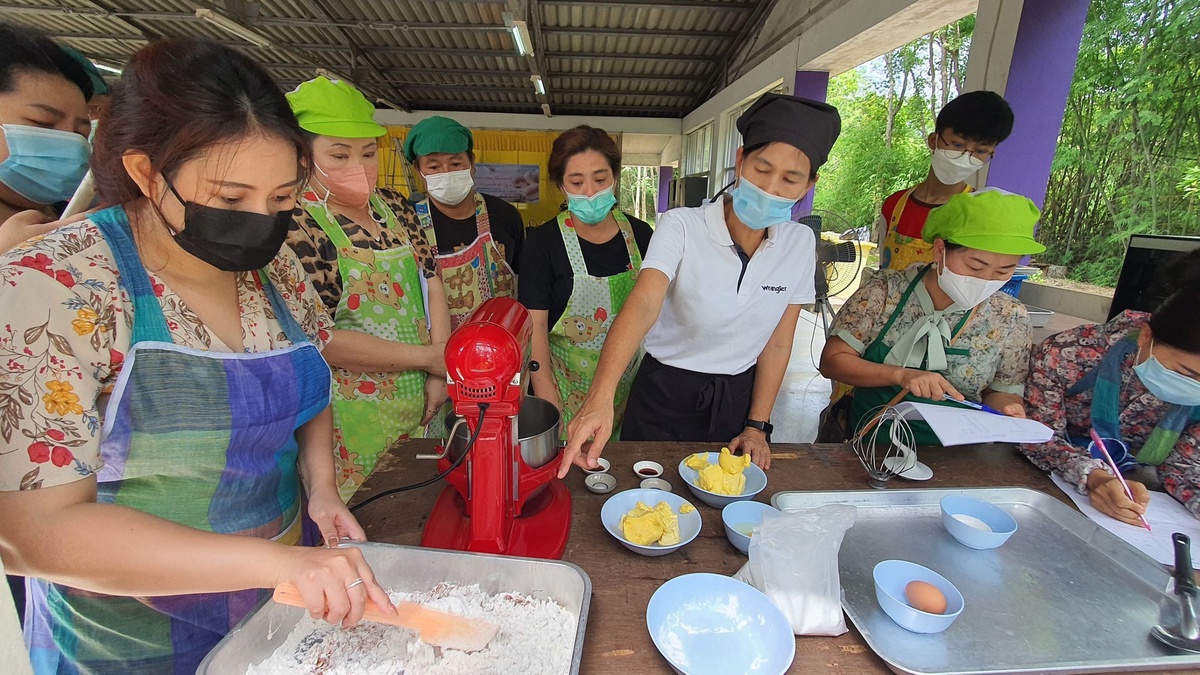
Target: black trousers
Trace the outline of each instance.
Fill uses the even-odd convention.
[[[25,608],[25,578],[20,576],[6,575],[6,579],[12,593],[19,621],[23,624]]]
[[[750,408],[756,370],[755,366],[735,375],[701,373],[665,365],[646,353],[633,382],[622,424],[621,441],[678,441],[727,443],[741,433]]]

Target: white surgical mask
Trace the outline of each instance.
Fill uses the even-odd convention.
[[[462,170],[424,176],[426,182],[427,194],[439,202],[451,206],[459,205],[469,194],[474,187],[473,177],[470,169]]]
[[[1159,399],[1174,404],[1184,406],[1200,406],[1200,382],[1165,367],[1153,354],[1153,341],[1151,341],[1149,358],[1133,367],[1134,372],[1150,392]]]
[[[999,290],[1007,283],[1009,279],[993,280],[986,280],[971,276],[961,275],[952,271],[948,268],[944,252],[942,268],[938,276],[938,285],[954,302],[957,306],[963,309],[972,309]]]
[[[937,180],[946,185],[956,185],[964,181],[981,168],[981,164],[972,163],[972,155],[964,152],[960,157],[954,158],[949,157],[946,149],[938,148],[933,151],[931,161],[932,170]]]

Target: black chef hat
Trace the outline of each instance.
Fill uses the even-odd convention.
[[[773,142],[787,143],[803,151],[811,163],[813,175],[827,161],[830,150],[839,136],[841,123],[837,108],[825,103],[802,97],[770,93],[762,96],[738,118],[736,126],[743,138],[743,147],[750,148]]]

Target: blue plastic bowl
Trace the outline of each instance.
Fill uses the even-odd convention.
[[[941,499],[940,503],[943,523],[948,532],[960,543],[973,549],[989,549],[998,547],[1006,542],[1017,530],[1017,521],[1004,510],[983,500],[963,495],[949,495]],[[964,515],[980,520],[991,528],[991,533],[956,519],[954,515]]]
[[[964,598],[953,584],[939,574],[923,566],[903,560],[885,560],[874,566],[873,574],[877,600],[886,614],[901,627],[914,633],[937,633],[946,630],[964,609]],[[933,614],[916,609],[909,605],[905,596],[905,588],[910,582],[919,580],[929,583],[936,587],[946,596],[948,610],[943,614]]]
[[[691,542],[700,532],[702,520],[698,511],[694,509],[689,513],[680,514],[678,509],[685,504],[691,504],[685,499],[672,493],[655,489],[631,489],[613,495],[606,500],[601,510],[601,518],[605,528],[608,532],[630,550],[645,556],[659,556],[668,554]],[[639,501],[652,508],[661,502],[667,502],[678,516],[681,540],[679,544],[668,546],[640,546],[625,539],[621,531],[620,524],[622,517],[635,507]]]
[[[738,501],[726,505],[722,510],[722,518],[727,538],[742,554],[747,554],[751,537],[738,531],[737,526],[756,526],[761,522],[766,512],[778,512],[778,510],[768,504],[754,501]]]
[[[764,490],[767,484],[767,478],[765,472],[755,464],[750,464],[744,471],[746,481],[742,494],[735,496],[722,495],[702,489],[697,485],[699,478],[699,472],[686,466],[685,461],[693,455],[688,454],[680,463],[678,469],[684,481],[695,496],[709,506],[720,508],[734,502],[749,500]],[[707,452],[708,463],[716,463],[720,452]]]
[[[786,617],[764,594],[753,587],[729,577],[708,573],[696,573],[679,576],[664,583],[652,595],[646,611],[646,623],[654,644],[675,671],[687,675],[728,675],[734,673],[752,673],[758,675],[780,675],[788,670],[795,657],[795,636]]]

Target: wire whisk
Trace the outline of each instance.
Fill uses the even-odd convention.
[[[909,424],[893,406],[879,406],[863,417],[864,421],[857,430],[850,443],[852,448],[868,475],[868,484],[874,489],[885,489],[889,479],[916,466],[915,437]],[[886,436],[880,437],[881,433],[886,427]]]

